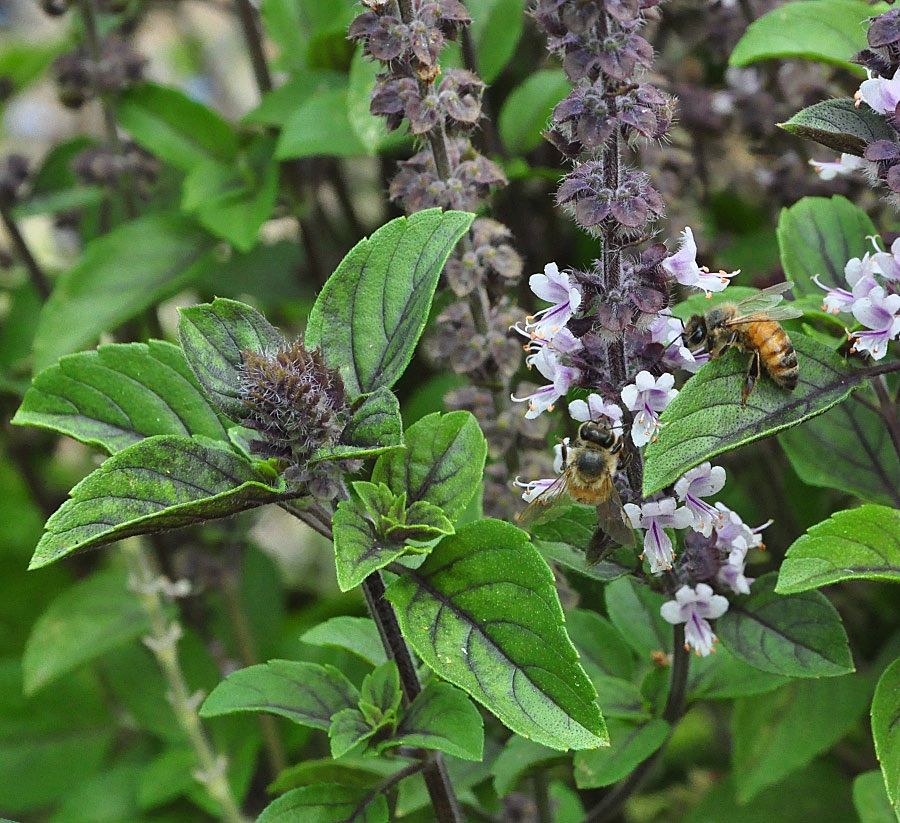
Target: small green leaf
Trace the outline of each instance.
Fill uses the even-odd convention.
[[[860,402],[866,395],[875,396],[861,388],[850,400],[803,424],[778,435],[778,439],[799,477],[808,485],[838,489],[869,502],[900,506],[900,461],[893,447],[889,433],[880,414]]]
[[[335,784],[318,784],[293,790],[279,797],[266,807],[257,819],[257,823],[336,823],[388,823],[388,799],[382,794],[370,798],[365,789],[351,788]]]
[[[350,123],[348,115],[348,87],[343,87],[323,91],[307,99],[299,105],[283,126],[276,150],[276,157],[280,160],[319,156],[329,156],[348,157],[363,156],[370,153],[368,147],[362,143]]]
[[[383,118],[374,116],[370,110],[370,102],[380,68],[380,64],[366,57],[362,48],[357,46],[350,67],[346,97],[347,109],[347,119],[353,132],[367,154],[376,154],[380,148],[392,140],[392,133],[388,130]]]
[[[780,569],[776,591],[782,594],[800,592],[848,579],[887,580],[900,583],[900,511],[883,506],[865,505],[855,509],[836,513],[827,520],[812,527],[791,545]]]
[[[895,660],[882,674],[877,685],[871,707],[871,721],[876,753],[880,762],[886,790],[895,813],[900,819],[900,721],[900,660]]]
[[[899,815],[894,810],[886,793],[883,777],[877,769],[858,775],[855,779],[853,785],[853,798],[855,807],[861,823],[896,823]]]
[[[625,640],[638,654],[643,661],[648,661],[655,652],[672,652],[672,627],[661,617],[660,608],[667,598],[642,585],[632,578],[621,578],[611,583],[606,587],[605,594],[606,605],[610,620]]]
[[[373,737],[378,729],[372,725],[358,708],[346,708],[334,713],[328,732],[332,757],[336,759],[342,757]]]
[[[388,759],[348,755],[336,761],[330,757],[303,761],[283,770],[268,788],[271,793],[279,793],[296,788],[324,782],[333,782],[344,786],[365,788],[373,786],[404,766],[403,761],[396,762]]]
[[[405,711],[389,746],[404,745],[442,751],[450,755],[466,760],[481,761],[483,754],[484,738],[482,718],[477,708],[462,691],[446,683],[432,682],[426,686]]]
[[[580,654],[586,673],[592,677],[597,674],[631,680],[635,670],[635,655],[619,631],[605,618],[595,612],[582,609],[573,609],[567,613],[567,630],[570,638]]]
[[[22,660],[25,693],[35,692],[47,684],[111,650],[134,640],[149,631],[149,624],[139,601],[128,588],[126,576],[117,570],[102,570],[75,583],[54,599],[35,624],[28,638]]]
[[[340,671],[331,666],[283,660],[272,660],[265,664],[254,665],[234,672],[217,685],[200,707],[201,717],[210,717],[249,712],[266,712],[284,717],[301,725],[324,730],[329,730],[332,715],[345,708],[355,707],[359,697],[357,690]]]
[[[46,521],[46,530],[32,557],[30,568],[38,568],[54,562],[76,551],[102,545],[131,536],[191,525],[279,500],[284,493],[283,480],[273,487],[271,478],[262,476],[250,462],[215,441],[169,436],[155,436],[143,440],[115,454],[72,489],[69,499]]]
[[[864,211],[842,196],[827,197],[806,197],[780,212],[777,233],[782,266],[796,296],[813,295],[820,299],[824,292],[812,282],[812,277],[818,274],[822,284],[834,288],[847,286],[844,274],[844,266],[851,258],[860,257],[872,248],[866,237],[878,234],[872,222]]]
[[[376,624],[369,618],[340,616],[328,620],[314,627],[301,636],[302,641],[311,645],[340,648],[348,651],[360,657],[375,666],[385,662],[386,656]]]
[[[516,154],[526,154],[539,146],[542,141],[542,133],[545,128],[554,108],[571,90],[571,84],[561,69],[540,69],[529,76],[525,81],[508,95],[501,108],[498,123],[499,132],[505,146],[510,151]]]
[[[583,550],[579,550],[566,543],[534,540],[534,545],[547,562],[558,565],[585,577],[603,582],[609,582],[634,571],[637,566],[637,558],[633,550],[624,547],[620,550],[615,550],[604,559],[596,563],[589,563]]]
[[[594,747],[605,744],[605,731],[593,687],[577,661],[577,653],[565,633],[563,615],[550,571],[521,530],[501,521],[486,520],[463,527],[457,534],[443,539],[419,568],[392,582],[387,597],[394,603],[403,634],[425,663],[443,678],[460,687],[497,715],[510,729],[537,742],[562,750]]]
[[[597,701],[605,718],[613,718],[631,720],[645,720],[650,718],[650,708],[648,702],[634,683],[618,677],[588,672],[598,695]]]
[[[327,363],[341,371],[347,389],[353,396],[393,385],[406,368],[425,325],[438,279],[450,252],[472,223],[473,215],[464,212],[430,209],[390,221],[371,236],[360,241],[346,256],[321,291],[310,315],[306,331],[306,344],[312,348],[321,348]]]
[[[896,134],[890,127],[883,116],[866,107],[857,107],[852,97],[823,101],[803,109],[778,127],[790,133],[815,142],[839,152],[861,156],[869,143],[879,140],[893,140]]]
[[[399,673],[397,666],[393,661],[389,661],[377,667],[364,678],[360,691],[359,707],[368,722],[374,727],[386,721],[394,721],[402,699],[402,693],[400,688]]]
[[[831,677],[848,673],[854,670],[846,633],[836,610],[821,593],[813,591],[784,596],[775,593],[776,573],[770,573],[756,580],[749,595],[734,597],[727,613],[717,621],[716,631],[723,644],[736,656],[753,666],[767,672],[801,678]]]
[[[429,414],[411,426],[405,434],[406,450],[384,455],[376,463],[372,476],[373,482],[386,484],[396,495],[405,493],[409,505],[423,500],[441,508],[450,520],[454,521],[462,514],[473,495],[481,478],[487,452],[487,444],[474,416],[464,410],[443,414]]]
[[[354,499],[341,501],[332,518],[332,527],[338,585],[342,591],[349,591],[359,585],[369,574],[388,565],[406,552],[404,542],[394,543],[379,535],[376,524],[372,522],[362,504]]]
[[[238,148],[237,135],[233,127],[215,111],[193,100],[175,88],[148,83],[126,90],[117,100],[117,118],[135,141],[150,152],[183,172],[190,172],[198,165],[210,159],[228,164],[235,158]]]
[[[214,264],[214,239],[192,222],[179,215],[154,213],[123,224],[89,243],[78,263],[58,278],[53,291],[41,313],[34,341],[35,371],[54,364],[62,355],[71,353],[183,288],[198,278]]]
[[[688,675],[688,692],[689,700],[700,699],[731,699],[765,693],[773,690],[788,682],[785,677],[760,670],[737,658],[725,647],[719,644],[714,655],[692,659]]]
[[[244,350],[260,352],[276,349],[284,345],[284,337],[258,311],[240,302],[220,298],[208,303],[182,309],[179,325],[179,336],[188,363],[208,397],[231,419],[239,421],[245,412],[240,398],[241,381],[240,376]]]
[[[326,460],[347,459],[363,459],[403,447],[403,434],[399,403],[395,395],[385,386],[370,394],[362,395],[354,406],[350,418],[341,435],[338,443],[333,446],[320,448],[311,456],[310,463]]]
[[[471,31],[477,63],[478,73],[487,84],[492,83],[514,55],[523,31],[525,18],[525,0],[468,0],[467,5],[472,20]]]
[[[67,356],[36,376],[13,420],[13,424],[38,426],[68,435],[86,444],[99,446],[112,453],[149,436],[162,434],[197,435],[224,440],[226,433],[216,413],[202,394],[178,347],[163,341],[150,341],[147,345],[138,343],[104,345],[94,351]]]
[[[404,512],[405,522],[387,529],[386,535],[389,539],[398,540],[430,541],[453,533],[454,529],[453,525],[440,508],[425,501],[416,501]]]
[[[292,73],[291,79],[277,88],[263,95],[259,105],[243,116],[242,123],[283,127],[288,119],[302,103],[324,92],[343,87],[346,83],[346,75],[342,72],[323,70],[304,69]]]
[[[745,803],[753,799],[764,789],[805,766],[817,755],[829,749],[853,729],[865,708],[871,686],[867,679],[859,674],[842,677],[794,681],[773,692],[737,700],[732,717],[732,737],[734,741],[733,767],[738,802]]]
[[[632,723],[611,719],[608,725],[611,746],[606,748],[577,752],[574,761],[574,773],[576,784],[580,789],[596,788],[610,785],[628,776],[638,765],[649,757],[663,744],[669,733],[669,724],[661,719],[654,719],[644,723]]]
[[[787,58],[797,58],[837,65],[860,75],[864,71],[851,61],[858,51],[866,47],[866,20],[888,9],[883,3],[871,5],[863,0],[795,0],[768,12],[752,22],[731,53],[729,63],[733,66],[746,66],[764,60]]]
[[[650,495],[672,484],[688,470],[713,457],[799,424],[826,411],[847,397],[861,378],[860,373],[852,368],[840,357],[821,344],[803,335],[791,334],[799,365],[799,383],[794,391],[789,392],[777,386],[766,376],[758,382],[746,405],[741,405],[741,391],[747,369],[747,355],[735,350],[706,365],[690,379],[661,416],[662,425],[658,439],[648,445],[645,453],[644,496]]]
[[[566,756],[559,752],[517,735],[512,735],[493,765],[494,786],[498,796],[503,797],[515,789],[521,780],[533,771],[543,770],[565,760]]]

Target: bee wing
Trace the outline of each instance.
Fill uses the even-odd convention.
[[[623,546],[629,547],[634,545],[634,533],[629,520],[623,508],[620,496],[614,485],[610,476],[608,480],[609,486],[609,494],[596,506],[600,528],[616,542]]]
[[[784,321],[804,316],[802,310],[790,304],[786,304],[767,311],[762,311],[746,314],[736,316],[722,324],[724,327],[731,327],[755,322],[774,321]]]
[[[792,282],[784,282],[764,289],[739,301],[736,305],[737,315],[750,315],[763,312],[769,312],[783,300],[783,294],[792,288]]]
[[[527,507],[516,515],[515,519],[518,524],[525,526],[530,524],[537,525],[548,520],[548,516],[556,507],[574,502],[568,494],[568,490],[571,468],[567,468],[556,480],[539,495],[530,502]]]

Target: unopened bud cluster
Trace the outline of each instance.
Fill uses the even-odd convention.
[[[127,178],[134,183],[138,191],[146,196],[158,177],[160,165],[158,160],[148,152],[130,141],[125,141],[120,154],[107,146],[92,146],[79,153],[72,162],[72,169],[77,178],[86,185],[101,186],[114,189],[119,186],[123,178]]]
[[[146,61],[127,40],[113,33],[102,40],[100,60],[96,62],[83,45],[56,58],[53,67],[60,101],[69,108],[79,108],[96,96],[111,93],[117,93],[142,80]]]

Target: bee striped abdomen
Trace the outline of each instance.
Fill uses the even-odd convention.
[[[798,383],[799,371],[797,357],[789,337],[777,321],[767,320],[749,324],[746,333],[750,347],[758,351],[764,368],[775,383],[786,390],[793,390]]]

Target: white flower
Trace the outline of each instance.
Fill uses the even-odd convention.
[[[617,404],[605,402],[600,395],[593,393],[588,396],[587,400],[578,399],[570,402],[568,408],[570,416],[578,422],[585,422],[589,421],[600,422],[604,420],[608,421],[613,429],[621,428],[622,410]]]
[[[876,246],[876,253],[872,256],[873,270],[889,281],[900,281],[900,237],[893,242],[890,252],[883,252]]]
[[[754,579],[746,577],[744,573],[747,550],[736,547],[729,552],[725,562],[721,565],[716,577],[717,581],[723,585],[728,586],[735,594],[749,594],[751,585]]]
[[[682,586],[675,594],[675,599],[664,603],[660,609],[661,616],[672,625],[685,623],[685,647],[694,649],[698,656],[708,656],[714,649],[714,644],[717,639],[708,621],[722,616],[728,609],[728,600],[723,596],[714,594],[712,588],[703,582],[694,587]]]
[[[837,288],[833,289],[822,284],[818,274],[811,279],[826,292],[823,302],[823,310],[835,314],[842,312],[851,312],[856,301],[867,296],[870,291],[878,286],[875,276],[877,255],[865,254],[860,258],[853,258],[846,263],[844,269],[844,277],[851,289]]]
[[[682,338],[683,326],[681,320],[665,312],[660,312],[653,320],[649,326],[650,342],[659,344],[663,346],[662,362],[670,368],[678,368],[694,374],[709,358],[708,353],[695,354],[685,345]]]
[[[858,105],[860,100],[864,101],[874,110],[882,114],[893,114],[900,99],[900,70],[899,68],[891,79],[876,77],[872,77],[862,82],[856,95]]]
[[[674,389],[674,376],[666,372],[656,379],[647,371],[641,371],[636,376],[635,383],[625,386],[621,392],[621,397],[627,408],[634,413],[631,434],[635,446],[641,447],[654,439],[659,428],[659,415],[679,392]]]
[[[857,321],[868,328],[864,331],[856,331],[852,333],[854,351],[866,351],[876,360],[882,359],[886,354],[889,341],[900,336],[900,294],[887,294],[883,288],[875,287],[869,291],[868,295],[853,304],[852,312]]]
[[[544,273],[533,274],[529,280],[530,289],[536,296],[552,305],[527,318],[523,329],[518,330],[535,338],[550,339],[563,328],[578,309],[582,301],[581,293],[567,274],[561,273],[555,263],[547,263],[544,268]]]
[[[701,289],[707,293],[723,291],[727,286],[730,278],[738,274],[740,270],[729,273],[722,271],[715,273],[710,273],[708,268],[697,266],[697,247],[691,230],[689,226],[682,231],[682,245],[675,254],[664,259],[661,264],[664,269],[681,284]]]
[[[565,395],[573,385],[580,380],[581,374],[580,369],[565,362],[565,356],[581,350],[582,344],[564,327],[550,341],[536,338],[528,346],[530,353],[526,358],[526,362],[529,367],[534,367],[547,379],[551,381],[550,385],[541,387],[531,394],[521,398],[511,395],[513,402],[528,402],[525,419],[533,419],[545,411],[552,410],[557,400]]]
[[[657,502],[648,502],[640,506],[626,503],[623,507],[634,529],[644,529],[644,553],[650,564],[651,573],[655,574],[672,569],[674,558],[673,543],[664,529],[668,528],[685,529],[693,523],[693,515],[684,507],[678,508],[674,498],[666,498]]]
[[[724,468],[717,466],[713,468],[708,461],[699,466],[689,471],[678,480],[674,487],[676,495],[692,514],[694,518],[693,529],[701,533],[706,537],[710,536],[714,527],[724,522],[724,514],[701,498],[717,494],[725,486],[726,476]]]
[[[831,180],[839,176],[846,176],[851,174],[864,166],[866,162],[861,158],[850,154],[842,153],[838,161],[818,161],[812,158],[808,161],[822,180],[827,181]]]
[[[521,496],[526,503],[530,503],[556,482],[558,478],[551,478],[541,479],[525,482],[522,481],[517,477],[514,482],[515,485],[523,489]]]

